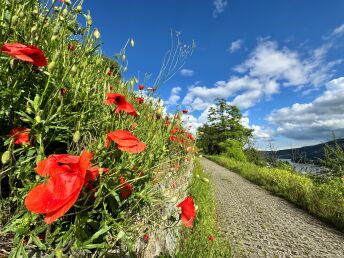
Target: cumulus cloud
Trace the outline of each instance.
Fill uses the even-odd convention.
[[[239,40],[241,39],[234,41],[233,41],[228,48],[228,51],[232,53],[233,53],[238,50],[241,49],[241,48],[243,44],[243,40]]]
[[[181,75],[184,76],[189,76],[190,77],[194,75],[194,71],[190,69],[182,69],[180,72]]]
[[[227,6],[228,2],[225,0],[213,0],[214,9],[213,12],[213,18],[217,19],[216,18],[220,15],[219,14],[223,13]]]
[[[181,98],[180,96],[180,92],[182,91],[181,87],[175,87],[173,88],[172,88],[169,99],[165,102],[167,106],[168,105],[176,105],[180,99]]]
[[[259,40],[257,46],[245,61],[233,69],[239,74],[231,77],[226,81],[218,81],[212,87],[202,86],[191,86],[183,100],[183,104],[190,105],[197,110],[203,110],[205,106],[213,103],[216,98],[232,98],[232,103],[242,109],[246,109],[252,107],[264,99],[270,99],[272,95],[280,92],[282,87],[294,87],[299,88],[305,85],[316,87],[320,86],[332,76],[332,70],[334,66],[341,62],[341,60],[337,60],[330,62],[326,62],[326,55],[331,45],[326,44],[309,52],[307,56],[302,55],[295,50],[291,50],[285,47],[279,47],[276,42],[269,40]]]
[[[274,111],[266,118],[269,122],[277,127],[277,133],[292,139],[301,140],[315,139],[324,140],[331,138],[332,130],[336,133],[337,137],[344,137],[344,77],[340,77],[329,82],[326,86],[326,90],[318,97],[311,102],[302,104],[296,103],[289,107],[285,107]]]

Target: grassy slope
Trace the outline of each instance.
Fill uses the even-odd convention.
[[[217,163],[236,172],[247,179],[278,195],[307,210],[321,219],[332,224],[340,230],[344,232],[344,183],[340,179],[334,180],[328,183],[316,184],[308,177],[285,170],[264,167],[260,167],[250,163],[243,163],[221,156],[210,156],[208,158]]]
[[[217,230],[216,217],[215,200],[214,191],[211,183],[207,182],[206,179],[210,180],[209,175],[205,174],[201,166],[200,162],[196,159],[191,186],[190,193],[193,197],[196,205],[198,206],[196,218],[193,229],[183,228],[180,243],[180,249],[176,256],[179,257],[205,257],[209,258],[214,257],[231,257],[230,252],[230,247],[228,242],[220,236]],[[212,241],[208,239],[211,234],[216,238]]]

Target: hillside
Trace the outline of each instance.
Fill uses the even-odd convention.
[[[327,142],[315,145],[307,146],[302,147],[293,149],[286,149],[275,151],[262,151],[262,153],[266,156],[274,156],[280,159],[290,159],[297,162],[303,162],[310,161],[315,162],[322,158],[324,153],[324,147],[326,143],[330,146],[334,146],[334,141],[329,141]],[[343,148],[344,148],[344,139],[337,139],[338,144]]]

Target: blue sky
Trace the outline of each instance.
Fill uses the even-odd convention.
[[[170,29],[181,32],[180,38],[183,43],[190,44],[195,41],[197,45],[192,56],[188,58],[182,69],[156,92],[164,100],[168,113],[177,109],[189,108],[191,113],[185,118],[192,124],[194,129],[206,122],[207,110],[218,97],[225,97],[229,103],[238,105],[244,115],[243,124],[255,130],[255,145],[261,149],[267,149],[270,143],[276,149],[294,147],[322,142],[331,139],[331,131],[335,131],[338,137],[344,137],[344,64],[343,60],[344,12],[344,0],[323,1],[297,0],[183,0],[146,1],[130,0],[113,1],[109,0],[97,1],[85,0],[84,10],[90,10],[95,26],[100,30],[103,52],[110,57],[119,52],[129,38],[135,39],[135,47],[127,49],[126,54],[129,64],[125,77],[135,76],[142,81],[146,72],[153,76],[144,84],[151,87],[161,67],[162,59],[171,44]]]

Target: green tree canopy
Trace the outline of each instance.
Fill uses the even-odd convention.
[[[227,142],[227,140],[232,140],[239,142],[243,146],[247,143],[252,136],[253,130],[244,127],[240,122],[242,118],[242,114],[237,106],[227,104],[224,99],[218,99],[215,104],[215,107],[210,107],[208,115],[208,123],[205,124],[198,129],[198,146],[203,149],[204,153],[209,154],[218,154],[222,152],[226,151],[221,144]]]

